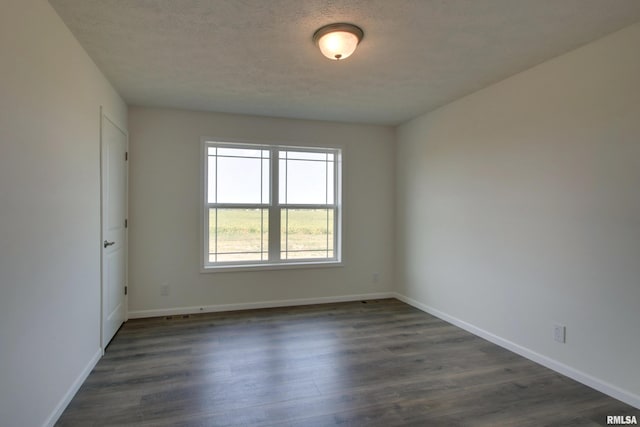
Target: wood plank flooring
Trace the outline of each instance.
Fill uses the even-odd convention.
[[[640,420],[640,411],[569,379],[394,299],[194,315],[189,318],[180,317],[131,320],[124,325],[56,425],[63,426],[465,426],[589,426],[606,424],[606,415],[636,415]]]

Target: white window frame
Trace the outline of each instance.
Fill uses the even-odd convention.
[[[333,267],[343,266],[342,259],[342,174],[343,160],[341,147],[329,146],[325,147],[258,142],[249,142],[236,140],[202,137],[201,142],[201,172],[200,176],[201,190],[201,254],[200,271],[204,273],[224,271],[264,270],[275,269]],[[208,203],[208,147],[233,148],[270,151],[270,203],[240,204]],[[263,261],[209,262],[209,208],[220,208],[261,209],[269,209],[269,234],[268,259]],[[279,151],[295,151],[334,154],[334,204],[279,204]],[[333,258],[313,258],[281,260],[281,210],[286,209],[334,209],[334,239]]]

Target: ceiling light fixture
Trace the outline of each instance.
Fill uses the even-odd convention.
[[[324,56],[332,60],[340,60],[349,57],[355,50],[357,46],[362,39],[364,34],[362,29],[354,25],[346,23],[337,23],[324,26],[317,30],[312,37],[314,41],[321,51]]]

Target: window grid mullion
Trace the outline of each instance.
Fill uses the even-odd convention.
[[[219,183],[218,174],[219,167],[218,162],[218,149],[216,146],[215,151],[215,182],[214,201],[217,205],[218,193],[218,181]],[[215,240],[214,247],[215,251],[214,262],[218,262],[218,210],[216,207],[215,212],[215,225],[214,232]]]
[[[278,148],[272,147],[270,150],[271,155],[270,170],[270,194],[269,217],[269,230],[268,234],[269,248],[269,253],[268,260],[272,262],[278,262],[280,259],[280,232],[281,226],[280,222],[279,199],[279,152]]]
[[[215,238],[214,248],[215,254],[214,258],[214,262],[218,262],[218,210],[217,208],[214,210],[215,214],[215,226],[214,230],[215,230],[214,234]]]
[[[285,248],[285,256],[288,261],[289,257],[289,209],[287,209],[286,212],[285,238],[286,239]],[[285,186],[284,184],[285,192],[285,203],[287,203],[289,199],[288,198],[288,168],[289,152],[285,150]]]
[[[329,171],[328,164],[329,166],[328,160],[329,156],[328,151],[325,155],[325,161],[326,159],[325,166],[325,203],[328,204],[328,193],[329,181],[328,177]],[[326,216],[326,228],[327,232],[326,245],[326,257],[329,258],[329,212],[327,209]]]
[[[328,205],[322,204],[281,204],[280,207],[295,210],[304,210],[323,209],[321,210],[328,209],[336,209],[338,206],[334,204],[326,204]]]

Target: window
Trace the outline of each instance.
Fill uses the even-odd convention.
[[[204,141],[204,268],[263,265],[327,264],[340,262],[340,235],[341,223],[340,201],[341,151],[335,148],[297,147]]]

